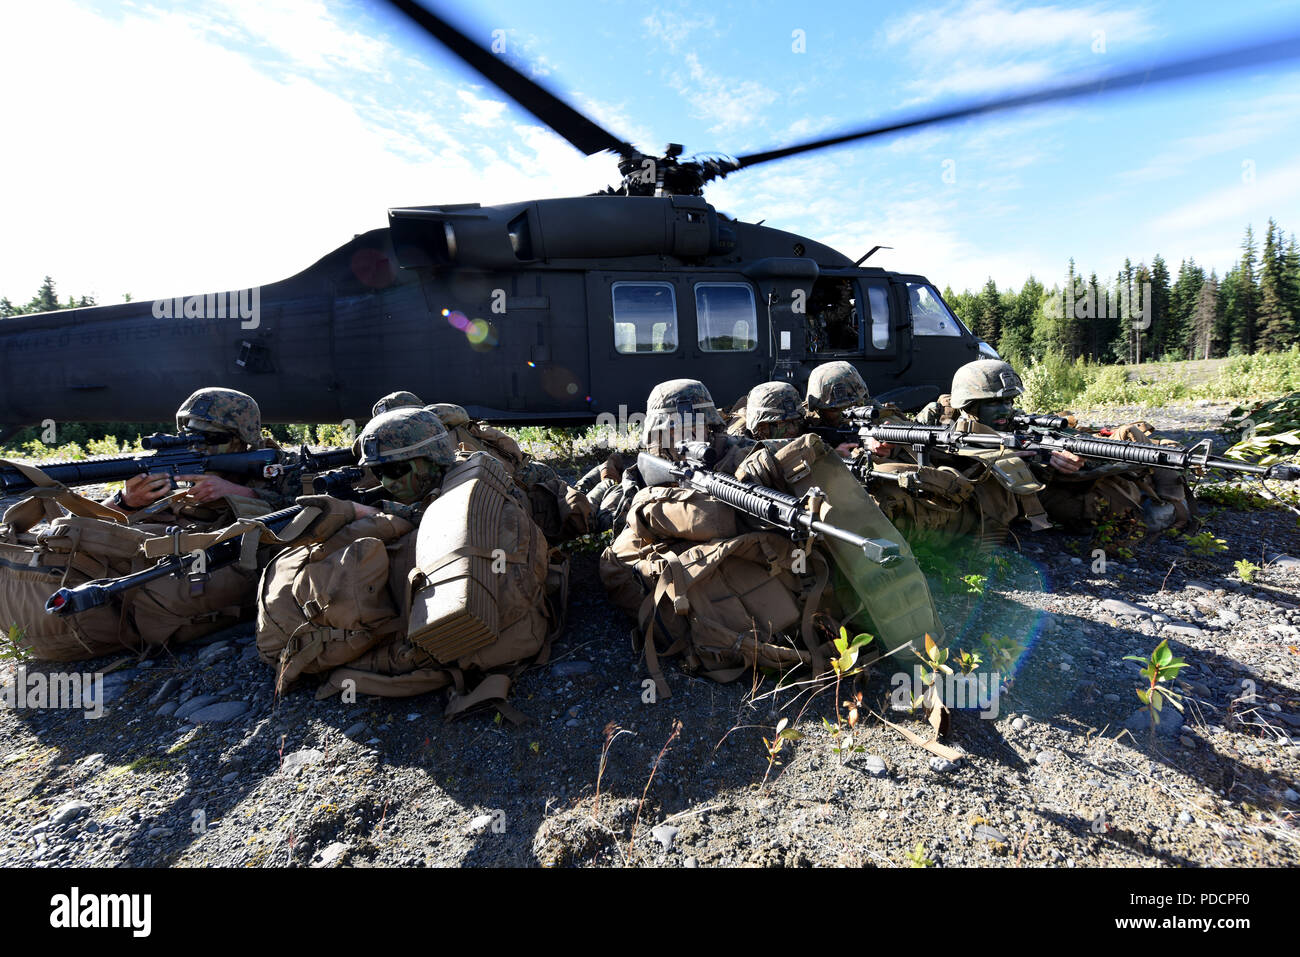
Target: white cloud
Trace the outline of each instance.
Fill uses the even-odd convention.
[[[9,131],[31,131],[5,151],[6,181],[25,185],[0,193],[0,294],[21,302],[33,293],[46,273],[53,275],[62,294],[89,295],[114,303],[125,291],[144,299],[266,283],[292,275],[359,232],[386,225],[386,210],[394,206],[475,201],[485,203],[591,192],[617,177],[609,157],[584,158],[562,140],[537,126],[500,119],[488,130],[482,123],[498,110],[491,99],[456,94],[456,85],[443,79],[418,95],[394,94],[384,73],[366,72],[340,50],[326,41],[326,63],[345,73],[347,82],[326,85],[294,70],[277,72],[187,14],[151,10],[101,15],[68,0],[48,0],[36,5],[4,4],[0,20],[0,122]],[[347,38],[350,31],[314,22],[317,36]],[[57,46],[34,42],[33,38],[58,34]]]
[[[693,13],[689,16],[665,8],[656,10],[641,20],[644,35],[662,42],[671,52],[676,53],[692,35],[700,31],[712,31],[717,21],[710,15],[701,15]]]
[[[1016,5],[997,0],[982,0],[968,5],[955,4],[897,18],[883,26],[883,40],[888,46],[901,47],[917,74],[907,85],[914,95],[909,104],[952,95],[973,95],[1039,85],[1049,76],[1060,73],[1063,62],[1076,67],[1102,68],[1106,60],[1096,50],[1123,48],[1150,35],[1153,31],[1145,11],[1097,4],[1085,7],[1069,8],[1047,4]]]
[[[778,100],[777,92],[752,79],[740,81],[714,73],[703,66],[696,53],[685,54],[686,76],[677,71],[670,76],[670,84],[681,93],[691,105],[693,116],[711,124],[709,132],[718,133],[756,125],[765,125],[763,118],[765,108]]]

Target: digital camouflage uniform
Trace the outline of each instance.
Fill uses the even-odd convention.
[[[714,470],[732,474],[755,444],[744,437],[729,435],[725,430],[725,423],[708,390],[698,379],[674,379],[656,385],[648,396],[642,447],[656,455],[675,460],[679,457],[675,447],[688,431],[691,437],[710,443],[715,459]],[[635,494],[645,485],[634,463],[624,467],[623,457],[614,452],[603,465],[588,472],[578,483],[579,490],[585,492],[595,511],[595,530],[621,529]]]
[[[373,405],[371,415],[375,417],[389,411],[401,408],[413,407],[417,408],[425,406],[424,402],[413,393],[406,391],[397,391],[384,396]]]
[[[377,507],[417,525],[425,507],[436,498],[443,474],[458,461],[450,435],[436,415],[424,408],[402,407],[380,414],[368,422],[358,439],[360,454],[359,465],[373,470],[389,495]],[[384,474],[403,464],[410,466],[401,476]]]
[[[281,465],[291,465],[292,455],[284,452],[271,438],[262,436],[260,410],[254,398],[236,390],[221,388],[204,388],[196,391],[181,404],[176,415],[177,429],[229,433],[232,441],[205,447],[209,455],[250,450],[272,449],[278,452]],[[255,502],[230,501],[238,512],[273,511],[292,505],[301,488],[293,487],[286,469],[274,478],[211,473],[216,476],[251,489]],[[184,525],[210,525],[229,517],[229,510],[220,503],[185,505],[169,504],[147,514],[150,522],[163,521],[169,514]],[[145,509],[131,510],[133,516]]]
[[[1052,521],[1074,532],[1092,532],[1095,544],[1104,548],[1134,546],[1149,534],[1174,524],[1181,528],[1193,521],[1191,496],[1184,477],[1176,473],[1154,475],[1152,470],[1119,463],[1087,462],[1076,474],[1035,463],[1030,467],[1036,480],[1043,486],[1032,496]],[[1023,392],[1023,384],[1009,364],[996,360],[979,360],[961,367],[954,376],[952,391],[924,408],[916,420],[922,425],[962,425],[982,431],[1009,429],[1009,423],[982,424],[976,414],[983,403],[1003,403],[1010,411],[1010,401]],[[1162,442],[1147,423],[1132,423],[1110,432],[1111,438],[1140,442]],[[1024,494],[1017,497],[1022,505],[1031,500]]]

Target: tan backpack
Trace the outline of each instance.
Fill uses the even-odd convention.
[[[23,642],[38,659],[63,661],[82,660],[122,651],[140,651],[152,646],[184,642],[251,618],[256,571],[234,565],[214,570],[200,579],[168,575],[126,592],[105,605],[74,615],[48,615],[44,610],[47,599],[61,587],[73,587],[93,580],[120,577],[155,565],[158,553],[146,554],[146,548],[167,537],[164,525],[146,523],[128,524],[125,515],[73,493],[29,465],[6,463],[23,469],[37,484],[37,493],[10,507],[0,522],[0,628],[17,625],[24,635]],[[30,530],[44,520],[50,522],[37,533]]]
[[[683,669],[726,683],[758,668],[786,671],[804,664],[821,673],[832,650],[829,633],[816,627],[815,614],[831,600],[828,590],[829,564],[818,548],[800,561],[789,538],[773,532],[740,532],[735,510],[699,492],[670,487],[653,487],[640,490],[632,503],[626,528],[602,554],[599,574],[612,601],[637,619],[649,673],[663,696],[670,694],[658,658],[681,654]],[[796,566],[809,573],[795,573]]]
[[[450,686],[456,691],[444,712],[450,717],[482,704],[492,704],[514,721],[524,718],[505,703],[513,677],[534,660],[544,660],[550,643],[562,625],[568,578],[568,560],[558,552],[548,552],[544,537],[529,516],[524,497],[498,459],[479,452],[447,473],[437,498],[426,507],[417,532],[409,523],[384,514],[352,522],[324,542],[285,551],[266,569],[259,592],[258,644],[263,660],[277,668],[281,688],[305,672],[325,675],[317,697],[345,691],[386,696],[416,695]]]

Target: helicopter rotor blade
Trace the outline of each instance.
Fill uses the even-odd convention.
[[[803,153],[877,136],[949,122],[977,115],[1096,94],[1111,93],[1131,88],[1258,66],[1300,57],[1300,33],[1279,39],[1169,62],[1148,69],[1125,72],[1065,84],[1044,89],[896,120],[881,125],[772,150],[737,157],[734,169],[741,169]]]
[[[413,0],[388,0],[389,4],[398,10],[522,107],[586,155],[608,150],[626,158],[638,154],[633,146],[617,137],[540,85],[471,39],[444,19]]]

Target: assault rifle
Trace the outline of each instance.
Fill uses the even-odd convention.
[[[745,483],[727,474],[712,471],[690,460],[688,447],[682,447],[689,459],[679,464],[642,451],[638,457],[638,469],[648,486],[676,485],[709,495],[747,515],[778,528],[796,537],[817,533],[838,539],[862,550],[868,559],[883,566],[889,566],[901,561],[898,543],[884,539],[869,539],[814,518],[814,509],[823,496],[819,489],[810,489],[802,499],[762,486]]]
[[[927,465],[931,450],[958,452],[964,449],[1003,448],[1022,453],[1044,464],[1049,461],[1053,452],[1069,452],[1087,459],[1177,470],[1203,470],[1210,469],[1255,476],[1261,479],[1300,480],[1300,466],[1286,464],[1256,465],[1212,455],[1208,438],[1190,447],[1162,446],[1081,435],[1063,434],[1051,431],[974,433],[941,426],[920,426],[863,425],[858,431],[860,437],[874,439],[878,442],[911,446],[916,455],[918,464]]]
[[[271,449],[209,455],[202,451],[203,437],[195,433],[168,435],[157,433],[142,440],[144,448],[154,450],[153,454],[119,456],[80,461],[32,465],[53,480],[67,486],[91,485],[125,480],[140,474],[167,474],[174,488],[176,475],[218,472],[248,477],[274,478],[287,473],[291,475],[310,474],[355,463],[357,457],[351,448],[328,449],[315,453],[304,445],[284,463],[280,461],[284,453]],[[5,496],[30,492],[36,484],[18,469],[3,465],[0,469],[0,494]]]
[[[236,537],[193,552],[163,556],[154,566],[119,578],[94,580],[71,588],[61,588],[46,601],[45,610],[47,614],[63,615],[76,614],[106,604],[115,596],[168,575],[185,576],[195,583],[200,582],[213,570],[232,564],[240,558],[243,538]],[[258,518],[259,523],[274,532],[282,531],[305,507],[294,505]],[[169,535],[179,532],[179,528],[170,528]]]
[[[382,485],[364,489],[358,489],[354,486],[366,476],[366,469],[354,466],[349,466],[318,474],[312,478],[313,493],[329,495],[335,498],[352,501],[368,505],[374,505],[385,498],[387,493]]]

